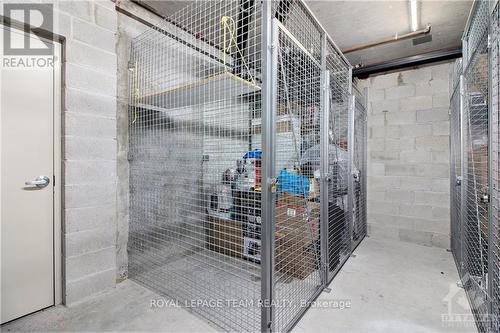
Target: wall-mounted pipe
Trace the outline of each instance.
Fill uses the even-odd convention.
[[[365,44],[359,45],[344,49],[341,51],[345,54],[377,46],[394,42],[413,38],[430,33],[431,29],[431,25],[429,24],[423,29],[419,30],[401,35],[396,35],[392,37],[386,38],[373,42]]]

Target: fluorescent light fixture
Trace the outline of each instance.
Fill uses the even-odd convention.
[[[412,31],[416,31],[418,28],[418,13],[417,0],[409,0],[410,2],[411,23],[411,27]]]

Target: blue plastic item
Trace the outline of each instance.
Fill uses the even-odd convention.
[[[297,174],[293,172],[290,172],[286,169],[281,169],[278,180],[278,186],[277,191],[278,193],[282,192],[286,192],[294,195],[306,197],[309,193],[310,189],[310,183],[308,178]]]
[[[261,159],[262,157],[262,151],[260,150],[255,150],[251,151],[248,151],[243,157],[243,159]]]

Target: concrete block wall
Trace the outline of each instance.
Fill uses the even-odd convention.
[[[94,1],[54,1],[54,32],[64,37],[64,46],[65,52],[63,82],[63,213],[63,297],[66,304],[70,305],[83,299],[88,296],[115,286],[116,276],[116,224],[117,166],[116,117],[117,105],[116,101],[117,65],[116,43],[117,17],[113,2],[106,0]]]
[[[450,218],[449,211],[449,78],[452,63],[441,64],[377,76],[361,81],[359,86],[368,88],[369,113],[368,118],[368,222],[369,234],[374,237],[403,241],[449,249]]]

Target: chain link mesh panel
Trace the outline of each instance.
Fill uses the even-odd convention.
[[[451,118],[451,160],[452,238],[452,250],[457,261],[462,280],[480,332],[498,332],[500,328],[499,318],[500,306],[500,268],[499,264],[500,248],[499,205],[499,94],[500,85],[499,76],[500,30],[498,1],[477,1],[474,5],[464,36],[464,51],[462,95],[462,102],[459,101],[457,80],[461,71],[457,62],[452,75]],[[458,177],[460,171],[463,178],[461,200],[458,199],[453,186],[453,176]],[[462,171],[459,167],[459,135],[462,135]],[[458,112],[462,106],[462,113]],[[460,203],[462,210],[458,209]]]
[[[489,1],[485,0],[480,0],[475,3],[472,14],[469,21],[465,32],[464,33],[464,55],[463,59],[464,63],[464,69],[468,66],[473,56],[473,55],[480,46],[485,35],[488,31],[489,17]]]
[[[480,4],[475,18],[471,26],[472,32],[482,31],[482,36],[472,35],[476,48],[474,48],[464,73],[465,80],[464,97],[464,124],[463,128],[465,165],[463,172],[465,176],[465,197],[462,203],[465,207],[462,226],[463,230],[463,280],[479,329],[486,332],[488,328],[488,299],[487,292],[488,270],[488,204],[486,198],[488,191],[488,74],[488,41],[487,28],[482,27],[489,21],[483,15],[484,4]]]
[[[349,106],[351,80],[349,76],[348,66],[343,60],[332,43],[327,43],[327,50],[326,67],[330,74],[329,114],[328,135],[328,171],[331,180],[328,184],[328,257],[327,263],[328,269],[328,278],[332,279],[349,256],[351,247],[351,238],[349,234],[348,201],[348,187],[349,181],[348,172],[349,154],[348,150]]]
[[[490,295],[492,314],[492,328],[494,332],[500,331],[500,9],[499,4],[497,1],[492,12],[491,20],[490,47],[491,88],[490,95],[491,100],[490,123],[490,150],[491,154],[490,167],[490,210],[490,254],[490,263],[491,271],[489,283],[491,283],[490,290]]]
[[[354,113],[354,123],[353,161],[352,179],[353,195],[353,214],[352,239],[354,247],[361,241],[366,234],[367,230],[367,201],[366,199],[367,187],[367,117],[366,98],[362,91],[359,90],[355,84],[353,84],[353,90],[355,98]]]
[[[271,6],[273,24],[279,25],[275,59],[266,59],[276,70],[276,82],[263,82],[263,69],[262,28],[263,3],[254,0],[224,1],[196,1],[133,40],[130,54],[129,147],[130,179],[129,272],[131,278],[165,296],[170,297],[227,331],[259,331],[270,323],[260,323],[268,316],[259,303],[265,297],[263,277],[272,271],[272,329],[278,331],[288,331],[300,317],[307,305],[327,283],[322,278],[328,265],[332,275],[350,255],[349,221],[347,217],[348,113],[350,86],[350,66],[330,40],[324,53],[321,28],[302,1],[288,0],[274,1]],[[277,92],[272,129],[272,151],[264,152],[263,89],[266,85]],[[330,77],[329,96],[328,157],[321,156],[322,83],[324,58]],[[322,159],[328,159],[329,183],[328,220],[320,221],[322,176],[319,172]],[[272,260],[273,269],[263,269],[261,251],[266,223],[274,222]],[[277,185],[268,187],[268,179],[262,178],[263,163],[273,160]],[[272,221],[265,221],[262,194],[272,193],[274,213]],[[365,162],[360,154],[358,161],[360,174],[366,177]],[[322,238],[327,237],[328,251],[321,250]],[[320,233],[322,223],[328,223],[327,236]],[[366,183],[361,182],[359,192],[366,193]],[[355,231],[361,235],[366,228],[360,225]],[[359,141],[356,145],[360,151],[367,148]],[[329,261],[321,256],[328,252]]]
[[[451,215],[451,244],[452,250],[457,266],[461,266],[462,258],[462,213],[461,199],[462,177],[462,167],[461,116],[461,86],[460,79],[462,70],[461,63],[461,58],[455,62],[454,69],[451,76],[452,90],[450,105],[450,170],[450,193]]]
[[[256,331],[260,329],[260,233],[261,154],[259,150],[260,128],[252,120],[260,111],[260,4],[253,1],[199,1],[176,13],[162,24],[147,31],[133,41],[130,65],[131,88],[130,115],[130,202],[129,269],[130,277],[164,295],[170,296],[226,330]]]
[[[300,47],[284,30],[280,29],[278,39],[278,100],[276,124],[276,168],[278,180],[275,214],[276,231],[275,236],[275,302],[284,305],[276,307],[274,325],[276,331],[285,331],[300,313],[304,301],[308,301],[321,286],[320,268],[321,260],[319,227],[320,205],[318,200],[320,196],[318,180],[313,176],[320,166],[320,131],[320,96],[321,68],[313,56]],[[283,121],[289,122],[288,130],[283,132],[279,130]]]

